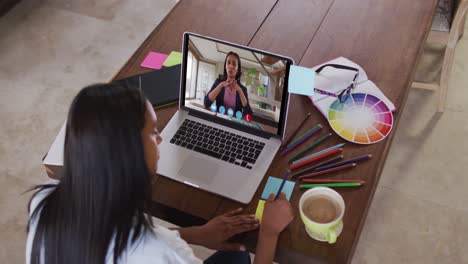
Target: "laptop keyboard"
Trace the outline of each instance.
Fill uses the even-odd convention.
[[[186,119],[170,141],[170,143],[199,152],[224,161],[227,162],[250,169],[255,163],[264,147],[265,143],[241,136],[194,121]]]

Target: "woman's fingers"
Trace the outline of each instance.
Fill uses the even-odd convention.
[[[275,195],[276,194],[271,193],[268,197],[267,201],[271,201],[269,202],[274,201]]]
[[[256,217],[253,215],[241,215],[243,216],[238,216],[232,219],[230,219],[230,224],[234,226],[237,225],[250,224],[254,224],[258,223],[258,220],[254,218]]]
[[[229,217],[234,216],[240,213],[240,211],[241,213],[243,209],[241,208],[237,208],[237,209],[230,211],[227,212],[223,215]]]
[[[286,194],[283,192],[281,192],[278,198],[278,199],[283,200],[288,200],[286,198]]]
[[[257,223],[253,224],[245,224],[234,226],[230,229],[230,232],[229,237],[233,236],[237,234],[246,232],[254,230],[258,228],[259,226],[259,224]]]
[[[242,225],[240,232],[240,233],[254,230],[258,228],[259,226],[259,224],[257,223],[255,224],[250,224]]]

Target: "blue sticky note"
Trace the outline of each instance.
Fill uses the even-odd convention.
[[[305,95],[309,96],[313,96],[314,92],[314,84],[315,72],[311,69],[299,66],[291,65],[288,83],[288,88],[290,93]]]
[[[272,193],[276,195],[280,187],[281,183],[283,179],[272,177],[270,176],[268,179],[260,199],[267,200],[269,195]],[[295,184],[294,182],[290,181],[287,180],[284,185],[283,189],[282,190],[286,195],[287,200],[290,200]]]

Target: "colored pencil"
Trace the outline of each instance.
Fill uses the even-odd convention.
[[[288,161],[289,162],[290,162],[298,157],[302,155],[308,151],[312,150],[314,148],[324,141],[332,136],[332,133],[330,133],[317,140],[312,144],[303,150],[291,157]]]
[[[342,151],[344,149],[340,148],[336,148],[338,149],[332,149],[326,152],[324,152],[320,154],[310,158],[298,163],[294,164],[293,163],[290,167],[291,170],[299,168],[316,161],[326,158],[330,156],[338,153]]]
[[[348,164],[341,166],[337,167],[326,170],[324,170],[308,174],[301,176],[297,179],[303,180],[301,179],[308,178],[309,178],[322,175],[325,174],[342,170],[353,168],[358,164],[354,163],[350,163],[352,164]]]
[[[335,163],[327,165],[322,166],[315,168],[315,171],[319,171],[328,169],[348,164],[353,163],[360,161],[366,160],[371,158],[373,156],[370,154],[366,155],[364,155],[359,157],[353,158]]]
[[[334,179],[303,179],[302,182],[303,183],[317,184],[320,183],[348,183],[352,182],[355,183],[359,183],[364,184],[364,181],[360,180],[352,180]]]
[[[300,189],[308,189],[318,187],[358,187],[364,185],[361,183],[354,183],[348,182],[350,183],[329,183],[311,184],[302,184],[300,185]]]
[[[278,199],[279,196],[284,186],[285,182],[288,178],[290,171],[288,168],[283,177],[283,179],[277,193],[275,197],[275,200]]]
[[[345,144],[346,143],[341,143],[339,144],[338,144],[328,148],[322,150],[311,154],[302,158],[298,159],[294,161],[292,161],[292,164],[294,164],[302,161],[315,156],[323,153],[332,149],[338,148],[342,148]]]
[[[295,143],[303,138],[309,134],[307,133],[309,133],[315,129],[320,125],[322,124],[318,124],[316,125],[310,129],[300,136],[293,140],[288,145],[287,143],[287,147],[289,147],[295,144]]]
[[[343,158],[345,156],[341,155],[339,155],[337,156],[319,163],[318,164],[306,169],[302,170],[291,175],[291,178],[293,178],[297,176],[306,172],[309,172],[314,171],[315,168],[327,165],[334,162],[339,160]]]
[[[319,131],[323,126],[324,125],[318,124],[317,126],[308,132],[307,132],[305,136],[302,137],[302,138],[286,148],[281,154],[283,156],[285,155],[295,148],[301,144],[306,141]]]
[[[311,113],[309,112],[304,118],[303,120],[293,133],[285,143],[283,143],[283,146],[288,145],[296,135],[298,132],[303,126],[308,118],[310,117]]]

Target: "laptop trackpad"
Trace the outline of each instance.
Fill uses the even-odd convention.
[[[214,177],[217,173],[220,166],[216,162],[206,159],[194,156],[189,156],[185,161],[178,173],[179,175],[189,179],[189,181],[195,184],[207,184],[211,183]]]

